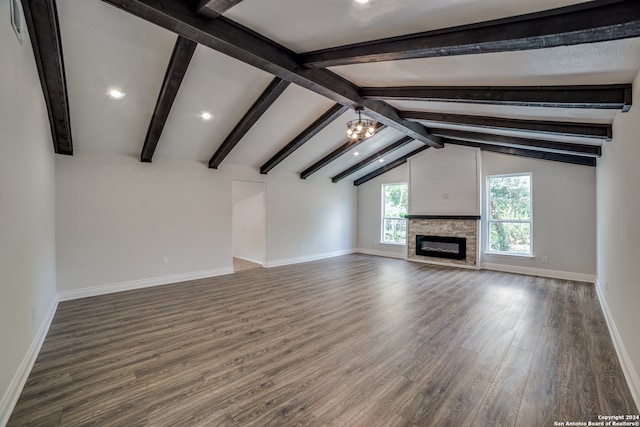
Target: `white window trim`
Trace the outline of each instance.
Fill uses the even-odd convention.
[[[405,243],[398,243],[390,242],[386,242],[382,241],[378,243],[381,245],[398,246],[406,246],[406,240],[405,238]]]
[[[486,175],[486,212],[485,217],[486,235],[485,254],[495,256],[500,256],[526,258],[535,258],[534,252],[533,229],[534,225],[533,216],[533,181],[532,172],[527,172],[523,173],[514,173],[490,175]],[[491,210],[490,201],[490,178],[513,177],[517,177],[519,176],[529,176],[530,180],[530,188],[529,209],[530,217],[528,221],[524,220],[491,220],[490,214]],[[523,223],[530,224],[530,253],[516,253],[497,251],[492,251],[490,248],[490,224],[493,222],[516,223]]]
[[[409,186],[408,182],[393,182],[389,183],[383,183],[381,186],[381,217],[380,228],[379,243],[380,245],[401,246],[407,246],[407,238],[405,237],[405,243],[390,242],[384,241],[384,225],[385,219],[400,219],[398,218],[387,218],[383,216],[385,212],[385,186],[398,185],[407,185],[407,194],[409,190]],[[404,218],[405,226],[407,226],[406,221],[408,219]],[[407,199],[407,206],[409,202]],[[407,208],[408,211],[408,205]]]

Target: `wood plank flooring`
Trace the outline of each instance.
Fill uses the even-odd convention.
[[[260,268],[262,268],[262,265],[243,259],[235,257],[233,257],[233,263],[234,271],[237,272],[253,269]]]
[[[597,421],[597,415],[638,414],[612,345],[593,285],[486,271],[467,271],[362,255],[348,256],[278,268],[249,270],[222,277],[95,297],[61,303],[39,355],[8,426],[481,426],[553,426],[555,421]]]

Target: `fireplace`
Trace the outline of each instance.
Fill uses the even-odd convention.
[[[428,256],[436,258],[456,259],[463,260],[467,258],[467,240],[463,237],[428,236],[427,236],[420,234],[416,236],[416,255]]]
[[[479,269],[478,248],[478,243],[480,216],[468,215],[408,215],[407,240],[407,259],[414,261]]]
[[[416,237],[416,247],[415,249],[416,255],[448,259],[462,260],[466,260],[466,238],[425,235],[418,235]]]

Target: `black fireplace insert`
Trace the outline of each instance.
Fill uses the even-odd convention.
[[[462,260],[466,260],[466,238],[452,237],[438,236],[416,235],[416,255],[441,258],[449,259]]]

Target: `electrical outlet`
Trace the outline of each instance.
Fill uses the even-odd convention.
[[[35,325],[37,316],[37,313],[36,308],[32,308],[32,314],[31,312],[32,321],[32,325]]]
[[[302,244],[299,244],[299,250],[302,250],[300,251],[304,250],[304,244],[300,243]]]
[[[549,261],[548,260],[547,256],[542,256],[541,258],[541,262],[544,264],[545,264]]]
[[[605,284],[605,291],[608,291],[608,281],[606,281]]]
[[[169,261],[168,257],[163,257],[162,260],[162,264],[164,265],[166,265],[170,262]]]

